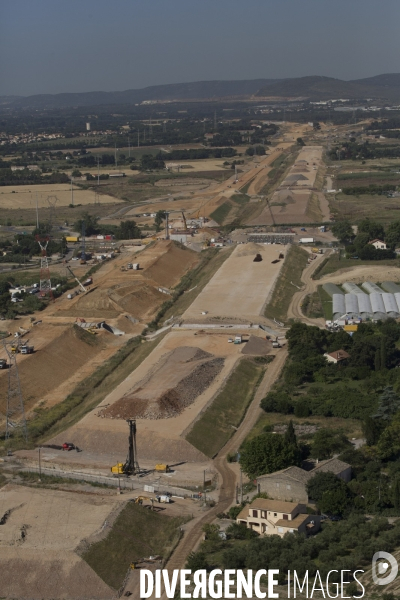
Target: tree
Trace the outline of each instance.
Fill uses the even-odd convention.
[[[359,223],[358,228],[358,233],[367,233],[369,236],[369,241],[377,238],[380,239],[384,239],[385,234],[383,226],[379,222],[373,221],[368,218],[366,218]]]
[[[378,441],[383,428],[381,422],[371,417],[366,417],[362,425],[363,434],[366,440],[367,445],[371,446],[375,445]]]
[[[333,224],[331,229],[333,234],[338,238],[341,243],[350,242],[355,236],[351,224],[348,220],[343,220]]]
[[[388,427],[384,429],[377,444],[377,453],[378,457],[384,460],[394,460],[400,457],[400,412],[399,412]]]
[[[394,482],[393,487],[393,503],[394,507],[398,512],[400,509],[400,478],[398,477],[397,477]]]
[[[299,452],[293,445],[289,445],[285,440],[283,436],[271,433],[265,433],[246,442],[241,452],[240,463],[243,470],[249,477],[256,477],[260,475],[273,472],[299,463]]]
[[[193,572],[199,570],[206,569],[206,571],[209,567],[205,553],[201,551],[196,552],[191,552],[188,557],[186,563],[186,568],[191,570]]]
[[[117,239],[136,239],[141,238],[141,232],[134,220],[127,220],[120,223],[119,231],[116,232]]]
[[[288,445],[293,445],[293,446],[297,447],[297,439],[295,431],[292,420],[290,420],[284,437],[285,440]]]
[[[298,137],[296,141],[299,146],[304,146],[306,145],[304,141],[301,137]]]
[[[158,210],[160,211],[157,211],[154,221],[156,228],[156,232],[160,231],[162,224],[163,220],[167,219],[166,218],[166,212],[162,210]]]
[[[254,154],[255,152],[253,147],[249,147],[248,149],[247,147],[245,154],[246,152],[246,155],[250,156],[254,156]]]
[[[374,419],[385,421],[390,421],[395,414],[400,410],[400,397],[396,394],[391,386],[386,386],[382,394],[379,399],[379,403],[377,411],[373,416]]]
[[[320,428],[315,434],[313,440],[311,451],[311,457],[321,460],[327,459],[351,446],[351,444],[344,434],[333,431],[330,429]]]
[[[82,230],[82,226],[84,223],[85,231],[85,235],[89,236],[93,235],[98,234],[100,230],[98,224],[99,217],[90,214],[86,212],[82,214],[80,219],[74,223],[74,229],[79,232],[83,231]]]
[[[332,515],[342,515],[348,510],[351,500],[352,495],[350,490],[345,482],[332,473],[328,472],[316,473],[308,482],[306,486],[307,493],[310,498],[315,501],[319,510]]]

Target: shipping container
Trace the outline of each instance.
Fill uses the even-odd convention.
[[[79,236],[66,236],[66,242],[76,243],[79,242],[80,239]]]

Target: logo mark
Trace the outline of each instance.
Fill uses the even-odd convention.
[[[397,576],[398,572],[398,564],[394,556],[389,553],[382,551],[378,551],[380,552],[375,553],[372,560],[372,577],[375,584],[380,585],[386,585],[394,581]],[[391,568],[389,574],[383,577],[378,577],[387,574],[390,566]]]

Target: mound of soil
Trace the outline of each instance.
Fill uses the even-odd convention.
[[[241,354],[244,354],[258,356],[263,356],[269,354],[272,348],[271,342],[260,337],[254,336],[252,335],[247,343],[243,346]]]
[[[224,364],[224,358],[217,358],[201,349],[189,347],[180,347],[169,353],[161,361],[135,389],[98,414],[102,417],[122,419],[134,418],[155,419],[171,418],[180,414],[185,408],[193,403],[209,386],[222,369]]]
[[[178,247],[173,241],[168,241],[163,243],[166,247],[166,251],[158,257],[154,262],[146,271],[146,277],[153,279],[158,285],[169,288],[175,286],[179,281],[183,274],[196,265],[199,260],[199,255],[191,250]]]

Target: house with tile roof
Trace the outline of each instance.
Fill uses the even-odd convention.
[[[319,530],[320,524],[320,516],[307,514],[305,505],[297,503],[258,498],[250,504],[244,507],[237,517],[237,523],[241,523],[252,529],[261,535],[278,535],[282,537],[287,533],[292,533],[296,532],[308,535],[315,533]]]

